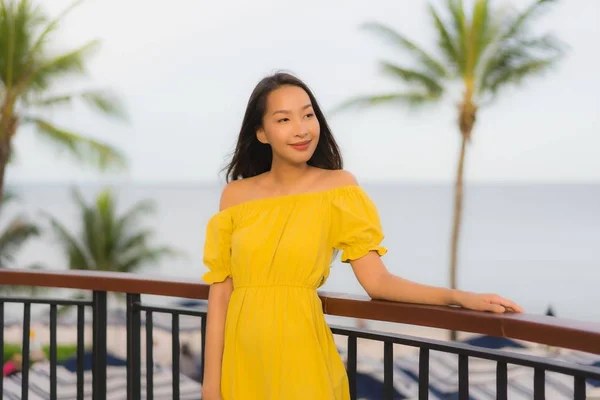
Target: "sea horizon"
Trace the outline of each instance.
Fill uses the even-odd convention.
[[[495,293],[517,300],[531,314],[543,314],[550,305],[559,317],[590,321],[600,321],[600,310],[593,306],[600,303],[600,295],[595,282],[600,282],[600,252],[597,245],[600,231],[600,183],[533,183],[467,183],[465,189],[465,205],[459,256],[459,289]],[[155,230],[157,243],[170,245],[182,250],[188,258],[165,261],[158,266],[146,268],[138,272],[170,276],[199,278],[207,270],[202,264],[202,251],[206,222],[217,210],[222,183],[214,181],[183,184],[176,182],[88,182],[66,183],[55,182],[10,184],[7,188],[18,195],[19,200],[8,207],[0,222],[0,228],[16,213],[24,213],[43,224],[39,211],[50,213],[76,232],[78,225],[76,210],[70,194],[71,187],[79,187],[86,198],[91,199],[101,188],[112,187],[118,194],[119,207],[121,211],[143,198],[156,201],[157,214],[144,220],[144,225]],[[382,258],[390,271],[405,278],[432,285],[447,286],[448,279],[450,231],[453,202],[453,183],[393,182],[384,184],[370,181],[360,182],[379,208],[385,235],[384,244],[391,250]],[[43,262],[51,269],[66,269],[66,258],[47,228],[44,235],[26,244],[18,256],[17,266]],[[365,295],[349,267],[337,261],[333,263],[331,274],[322,290]]]

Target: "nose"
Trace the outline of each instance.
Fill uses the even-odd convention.
[[[306,123],[302,121],[303,122],[300,122],[296,128],[296,132],[295,136],[298,137],[303,138],[307,136],[308,134],[308,127]]]

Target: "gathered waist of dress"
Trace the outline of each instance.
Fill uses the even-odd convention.
[[[233,286],[235,291],[235,289],[258,288],[300,288],[312,290],[316,291],[317,287],[314,285],[305,284],[283,283],[256,284],[244,284],[238,285],[234,282]]]

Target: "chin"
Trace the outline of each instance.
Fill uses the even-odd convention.
[[[307,164],[310,159],[310,157],[308,158],[304,158],[306,157],[301,158],[295,157],[296,158],[291,158],[287,159],[288,163],[292,165],[299,166],[301,166]]]
[[[313,152],[308,152],[301,154],[297,154],[293,155],[290,159],[291,162],[295,164],[305,164],[311,159],[314,154],[314,150]]]

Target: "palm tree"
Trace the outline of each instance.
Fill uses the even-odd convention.
[[[471,139],[478,112],[482,107],[490,104],[504,88],[512,84],[518,85],[526,78],[541,74],[557,63],[561,58],[565,46],[551,34],[534,35],[530,29],[533,22],[554,0],[538,0],[519,13],[508,9],[492,8],[489,0],[475,0],[471,13],[465,11],[462,0],[446,0],[446,18],[433,5],[429,5],[429,13],[436,31],[438,55],[434,56],[409,39],[391,28],[375,22],[366,23],[364,27],[391,42],[397,50],[402,51],[413,59],[413,65],[407,67],[386,61],[381,61],[381,68],[384,73],[407,86],[407,90],[354,98],[340,105],[337,110],[345,109],[351,106],[365,107],[386,104],[397,104],[403,106],[417,107],[439,102],[446,97],[452,85],[458,84],[463,90],[456,102],[458,114],[457,123],[461,137],[460,151],[456,174],[453,225],[451,238],[450,287],[457,288],[457,257],[463,198],[463,181],[466,150]]]
[[[80,232],[72,233],[62,224],[51,216],[47,215],[58,240],[68,257],[69,268],[76,270],[94,270],[120,272],[134,272],[146,265],[156,263],[165,257],[180,255],[178,251],[165,246],[151,246],[153,230],[140,226],[140,219],[154,211],[154,205],[150,200],[141,201],[135,204],[121,215],[117,214],[116,198],[108,188],[98,194],[94,202],[88,204],[78,189],[73,189],[73,196],[80,213]]]
[[[107,91],[97,90],[87,90],[75,93],[60,93],[53,90],[67,79],[85,75],[87,61],[99,48],[99,41],[91,41],[75,49],[62,52],[58,52],[53,36],[62,20],[80,1],[76,2],[53,20],[38,6],[33,5],[32,0],[0,0],[0,199],[4,188],[5,169],[12,152],[13,139],[21,127],[32,125],[41,138],[66,151],[82,162],[87,162],[103,170],[112,166],[121,168],[125,165],[124,156],[114,148],[104,143],[57,126],[43,116],[43,111],[56,106],[65,106],[79,99],[105,115],[122,118],[126,117],[116,98]]]
[[[32,238],[40,235],[40,231],[38,227],[32,223],[23,215],[18,215],[11,220],[6,227],[0,230],[0,269],[9,268],[14,268],[16,255],[23,245]],[[0,291],[4,292],[27,291],[33,292],[33,288],[14,287],[0,286]],[[16,196],[12,194],[6,193],[4,197],[0,200],[0,208],[5,207],[11,201],[15,200]],[[38,265],[33,265],[28,268],[42,268]]]

